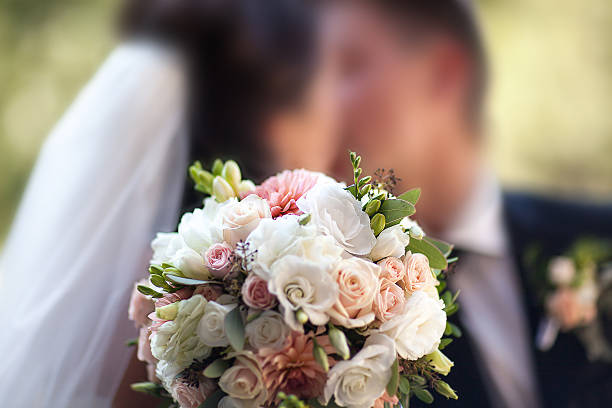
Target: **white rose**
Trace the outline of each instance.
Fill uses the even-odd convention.
[[[225,347],[230,345],[225,333],[225,318],[228,313],[236,307],[236,305],[222,305],[216,302],[212,301],[206,305],[205,311],[199,322],[197,329],[198,336],[203,343],[211,347]]]
[[[385,334],[394,340],[399,355],[403,358],[410,360],[415,360],[436,350],[446,327],[446,315],[443,309],[444,303],[429,296],[421,291],[416,291],[408,298],[402,313],[394,317],[381,325],[377,332]]]
[[[188,367],[195,359],[201,359],[207,357],[210,353],[211,349],[201,341],[197,333],[198,324],[204,313],[207,303],[206,299],[200,295],[195,295],[189,299],[180,301],[176,318],[172,321],[167,322],[160,326],[157,331],[151,335],[151,349],[153,356],[159,360],[167,360],[177,367],[184,368]]]
[[[327,404],[333,395],[336,405],[349,408],[369,408],[373,406],[375,401],[384,394],[387,385],[391,377],[391,367],[396,358],[394,343],[389,337],[379,334],[374,334],[367,339],[363,349],[354,356],[351,360],[339,362],[330,370],[324,392],[324,400]]]
[[[211,278],[210,272],[206,265],[203,257],[191,248],[185,247],[178,250],[170,260],[170,263],[182,272],[186,277],[194,279],[206,280]]]
[[[403,227],[399,225],[394,226],[384,230],[378,237],[375,245],[370,254],[370,258],[375,262],[388,257],[400,258],[405,255],[407,247],[410,241],[409,235],[405,233]]]
[[[286,322],[293,330],[302,331],[303,327],[296,319],[295,314],[299,309],[303,310],[314,325],[325,325],[329,319],[328,312],[338,298],[338,290],[337,285],[326,271],[325,267],[293,255],[287,255],[273,265],[273,276],[269,283],[269,291],[277,296]]]
[[[233,405],[229,405],[232,401],[227,401],[228,406],[235,406],[247,408],[260,408],[267,398],[267,392],[260,366],[254,354],[248,351],[243,352],[230,354],[229,357],[236,357],[235,361],[233,366],[226,370],[219,380],[219,387],[232,398],[234,398]]]
[[[185,213],[182,217],[178,229],[178,233],[183,239],[186,245],[198,253],[203,254],[210,246],[223,240],[221,228],[221,222],[220,213],[221,209],[225,207],[225,203],[221,204],[210,198],[205,200],[204,209],[196,209],[191,213]]]
[[[158,233],[155,239],[151,243],[151,247],[153,250],[153,256],[150,263],[158,265],[164,263],[169,263],[178,250],[184,247],[185,245],[181,237],[178,233]]]
[[[549,279],[553,284],[563,286],[570,285],[576,274],[574,263],[572,260],[566,257],[556,257],[551,260],[549,266]]]
[[[221,214],[223,234],[223,239],[233,247],[240,241],[245,241],[249,235],[258,225],[262,219],[271,218],[271,214],[269,205],[267,201],[255,195],[250,195],[240,201],[233,199],[227,201],[228,204],[221,209]]]
[[[252,231],[247,240],[250,249],[257,250],[254,261],[249,264],[252,268],[253,272],[268,282],[272,275],[271,267],[279,258],[287,253],[288,248],[292,246],[300,236],[309,235],[311,231],[299,225],[298,217],[292,216],[285,216],[275,220],[269,219],[262,219],[256,229]]]
[[[265,311],[262,315],[246,325],[246,336],[251,346],[258,350],[266,348],[275,349],[280,349],[284,344],[287,336],[290,332],[289,328],[284,322],[282,315],[273,311]]]
[[[297,205],[303,212],[311,214],[313,223],[322,234],[332,236],[338,244],[348,252],[355,255],[368,255],[376,243],[376,239],[370,227],[370,220],[368,216],[361,208],[361,203],[339,184],[322,184],[314,187],[304,196],[298,200]]]
[[[309,236],[298,237],[293,245],[287,249],[287,254],[295,255],[318,264],[322,266],[326,266],[329,271],[336,263],[342,260],[342,257],[345,253],[343,248],[337,245],[336,241],[332,237],[317,235],[315,231],[311,229],[312,234]]]

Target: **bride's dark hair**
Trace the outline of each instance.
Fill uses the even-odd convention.
[[[207,162],[216,157],[234,158],[238,160],[250,178],[259,179],[270,170],[265,148],[259,139],[262,120],[275,110],[299,102],[308,81],[314,61],[316,39],[314,12],[306,0],[128,0],[122,17],[124,31],[130,35],[148,35],[177,47],[184,52],[188,65],[189,113],[189,130],[191,134],[191,157]]]

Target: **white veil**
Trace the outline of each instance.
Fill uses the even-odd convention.
[[[155,231],[175,229],[186,171],[187,141],[183,131],[184,84],[179,62],[169,51],[148,43],[129,43],[117,48],[82,92],[46,141],[30,180],[0,261],[0,270],[3,274],[0,296],[0,406],[15,408],[64,407],[109,407],[132,352],[124,343],[138,334],[127,316],[127,306],[134,281],[145,276],[149,257],[149,243]]]

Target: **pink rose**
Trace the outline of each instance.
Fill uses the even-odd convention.
[[[193,294],[196,295],[201,295],[209,301],[214,301],[218,299],[223,293],[223,289],[221,286],[212,284],[201,285],[197,286]]]
[[[207,250],[204,255],[204,261],[206,266],[214,277],[218,279],[223,279],[230,271],[231,264],[232,248],[226,243],[216,243]]]
[[[404,265],[400,259],[393,257],[388,257],[378,262],[378,264],[381,268],[381,279],[387,279],[394,283],[403,280],[405,276],[405,269]]]
[[[380,291],[375,298],[374,305],[374,311],[378,320],[384,323],[397,315],[402,313],[406,300],[405,294],[403,289],[388,279],[381,279],[381,287]]]
[[[193,295],[194,289],[189,287],[185,287],[173,293],[166,293],[162,298],[158,298],[155,302],[155,307],[158,308],[183,300],[189,299]]]
[[[145,280],[135,283],[131,296],[128,313],[130,320],[134,321],[137,327],[144,327],[149,325],[150,321],[148,316],[154,309],[154,303],[150,298],[144,295],[137,290],[137,285],[146,285],[149,283]]]
[[[244,302],[250,307],[257,309],[265,310],[273,308],[277,303],[277,298],[268,291],[268,283],[263,279],[252,273],[246,279],[242,287],[242,294]]]
[[[359,258],[351,258],[340,261],[332,273],[333,279],[337,282],[339,291],[339,296],[338,300],[332,309],[328,311],[333,323],[349,328],[362,327],[370,323],[374,320],[375,316],[373,309],[374,298],[379,291],[379,283],[380,267],[373,263]]]
[[[206,399],[209,396],[215,391],[216,387],[214,383],[207,379],[201,379],[199,384],[197,387],[193,387],[177,379],[172,385],[171,393],[174,398],[179,404],[181,408],[198,408]]]
[[[139,333],[138,344],[137,356],[138,360],[146,363],[153,364],[157,364],[157,359],[152,355],[149,336],[150,336],[150,332],[148,328],[141,328]]]
[[[404,265],[406,273],[404,280],[405,291],[412,292],[420,290],[426,290],[435,286],[436,280],[430,267],[428,259],[425,255],[418,253],[413,254],[407,254],[404,258]]]

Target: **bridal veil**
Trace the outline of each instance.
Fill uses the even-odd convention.
[[[0,406],[13,408],[64,407],[109,407],[133,350],[124,345],[126,340],[136,336],[136,331],[127,317],[127,307],[133,282],[144,276],[150,255],[149,243],[156,230],[174,230],[184,183],[188,143],[184,134],[183,105],[184,84],[178,59],[170,52],[152,44],[136,42],[119,46],[110,56],[51,133],[41,151],[0,259],[0,270],[3,274],[0,292]]]

